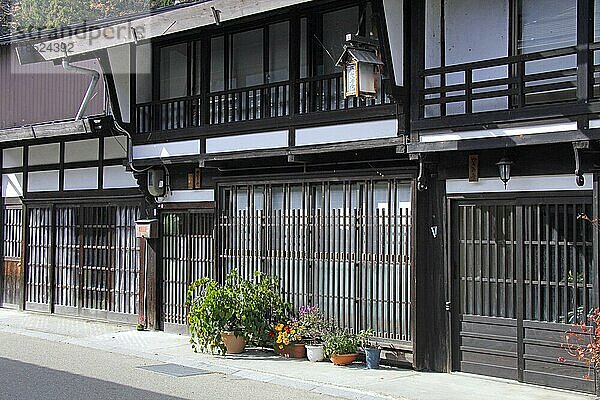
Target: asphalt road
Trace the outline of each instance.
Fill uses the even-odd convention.
[[[150,371],[139,368],[160,364],[153,361],[23,336],[0,333],[0,399],[52,400],[137,399],[147,400],[206,399],[325,399],[330,397],[268,383],[257,382],[216,373],[179,377]]]

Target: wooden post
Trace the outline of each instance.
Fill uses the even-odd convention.
[[[593,175],[593,199],[592,210],[593,214],[592,218],[596,221],[598,221],[600,217],[600,172],[595,171]],[[599,248],[600,244],[600,232],[597,226],[593,230],[593,263],[590,271],[592,275],[600,276],[600,252]],[[596,307],[600,306],[600,289],[596,278],[592,291],[593,292],[592,303],[592,307]],[[595,369],[595,393],[598,397],[600,394],[600,373]]]
[[[25,309],[26,297],[26,291],[25,293],[26,286],[25,279],[26,281],[25,273],[29,255],[28,256],[29,234],[29,208],[25,204],[23,207],[23,221],[22,234],[23,240],[22,245],[21,262],[19,266],[18,273],[18,284],[17,282],[18,289],[18,293],[16,297],[18,301],[18,307],[21,312]]]
[[[157,267],[157,255],[159,239],[146,239],[146,280],[145,278],[146,285],[145,289],[146,295],[146,319],[148,328],[151,329],[156,330],[160,329],[159,318],[158,290]]]
[[[146,302],[146,240],[145,238],[140,238],[139,251],[139,292],[138,315],[138,323],[140,323],[147,327]]]
[[[440,372],[448,372],[451,368],[450,330],[448,313],[451,309],[451,303],[445,304],[452,299],[447,299],[450,278],[447,274],[445,255],[446,244],[444,243],[446,236],[444,222],[446,215],[445,208],[445,180],[438,177],[437,173],[433,171],[428,181],[428,190],[416,192],[416,214],[413,218],[415,237],[413,241],[414,251],[413,277],[414,285],[412,306],[413,310],[413,367],[419,370],[428,370]],[[432,165],[430,169],[435,170],[436,166]]]

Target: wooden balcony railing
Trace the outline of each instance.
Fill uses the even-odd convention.
[[[283,82],[233,90],[211,93],[209,102],[210,124],[219,124],[285,116],[289,115],[290,86],[288,82]]]
[[[422,75],[422,89],[419,98],[420,118],[441,117],[490,111],[509,110],[523,108],[531,105],[573,101],[577,100],[578,73],[577,64],[577,47],[567,47],[560,49],[460,64],[443,67],[425,69]]]
[[[201,115],[202,97],[199,95],[153,102],[138,104],[136,108],[137,133],[148,133],[156,131],[166,131],[200,126],[201,122]]]
[[[378,90],[377,96],[369,99],[352,97],[348,98],[344,98],[342,76],[341,74],[332,74],[330,75],[302,79],[298,81],[299,99],[299,113],[304,114],[312,112],[329,111],[375,106],[385,104],[390,104],[391,100],[382,89]]]
[[[376,97],[369,99],[344,99],[341,73],[326,76],[274,83],[211,93],[205,96],[199,95],[138,104],[136,110],[137,133],[146,133],[176,130],[197,127],[204,125],[220,125],[248,121],[287,117],[304,114],[378,106],[392,103],[391,99],[380,89]]]

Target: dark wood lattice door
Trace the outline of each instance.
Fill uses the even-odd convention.
[[[514,201],[462,201],[453,205],[452,216],[454,319],[454,369],[474,373],[518,380],[524,382],[589,392],[594,391],[594,382],[582,378],[589,372],[582,363],[574,362],[561,363],[558,358],[566,355],[561,346],[565,332],[573,322],[582,322],[597,303],[597,271],[593,271],[593,225],[581,216],[591,216],[591,199],[580,197],[576,198],[536,199]]]

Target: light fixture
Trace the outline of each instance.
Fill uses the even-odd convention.
[[[511,178],[511,167],[514,163],[506,157],[504,157],[495,165],[497,165],[499,169],[499,173],[501,181],[504,183],[505,189],[507,188],[507,185]]]
[[[378,76],[380,68],[383,64],[377,53],[378,48],[377,41],[351,34],[347,34],[346,39],[347,43],[341,56],[336,65],[342,67],[344,91],[344,97],[373,97],[377,95]]]

